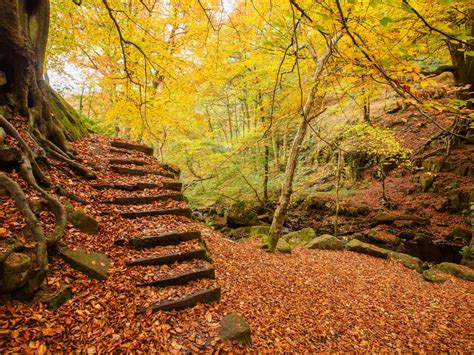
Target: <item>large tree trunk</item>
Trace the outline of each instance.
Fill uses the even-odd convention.
[[[47,248],[52,247],[60,240],[64,233],[66,221],[64,208],[56,197],[46,190],[52,185],[38,163],[38,159],[44,160],[48,156],[65,162],[81,174],[90,178],[96,176],[74,160],[75,155],[68,142],[64,128],[59,119],[70,125],[70,132],[76,132],[75,136],[68,134],[71,138],[78,138],[86,131],[78,119],[77,113],[57,94],[47,84],[44,79],[45,54],[48,36],[50,7],[49,0],[0,0],[0,130],[6,132],[0,140],[1,145],[6,135],[13,137],[17,143],[21,156],[18,160],[19,171],[24,180],[39,193],[47,202],[47,207],[55,216],[55,227],[51,235],[46,235],[29,206],[28,197],[13,178],[0,171],[0,185],[11,195],[24,218],[37,245],[36,252],[27,281],[21,286],[25,293],[32,294],[40,285],[46,275],[48,255]],[[27,130],[18,122],[27,122]]]

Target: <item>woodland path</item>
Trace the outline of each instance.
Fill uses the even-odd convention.
[[[0,348],[18,352],[48,350],[53,352],[77,350],[98,351],[167,352],[243,351],[238,344],[219,340],[218,333],[219,321],[228,313],[240,313],[251,326],[253,346],[246,350],[299,352],[318,351],[449,351],[474,352],[473,337],[474,299],[472,283],[451,277],[444,284],[433,284],[423,281],[420,274],[395,262],[346,251],[311,250],[296,246],[291,254],[269,254],[257,248],[256,239],[237,243],[224,239],[220,233],[209,230],[189,219],[186,205],[174,177],[166,177],[159,174],[131,175],[114,172],[110,166],[115,166],[169,173],[165,166],[146,154],[110,147],[110,138],[95,135],[74,144],[85,163],[93,163],[99,179],[89,182],[70,173],[60,165],[52,167],[51,178],[90,203],[84,206],[72,201],[74,206],[99,219],[100,231],[95,235],[84,234],[73,228],[68,229],[65,239],[71,247],[77,246],[107,254],[112,261],[107,280],[101,281],[91,279],[73,269],[60,258],[53,258],[47,284],[55,289],[64,281],[72,285],[74,298],[55,311],[49,311],[40,303],[33,304],[14,302],[0,308]],[[196,258],[160,265],[130,265],[135,260],[189,252],[200,249],[199,236],[205,241],[212,256],[212,269],[199,251]],[[221,301],[197,305],[177,311],[153,312],[160,306],[171,307],[169,300],[185,300],[186,307],[197,300],[189,297],[197,292],[221,288]],[[120,213],[164,211],[181,211],[178,215],[162,213],[134,218]]]

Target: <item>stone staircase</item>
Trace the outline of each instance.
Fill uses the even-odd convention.
[[[104,210],[103,215],[118,214],[123,218],[135,220],[139,222],[141,218],[167,215],[182,216],[189,219],[189,225],[194,224],[191,220],[191,211],[187,206],[183,208],[162,208],[158,205],[171,201],[178,201],[184,204],[185,198],[181,192],[182,184],[178,180],[180,173],[179,169],[165,164],[151,164],[144,160],[138,159],[144,154],[152,156],[153,150],[149,147],[142,145],[119,141],[112,141],[109,151],[114,157],[108,161],[109,170],[113,173],[130,177],[130,183],[125,184],[112,182],[92,185],[96,190],[118,190],[122,192],[129,192],[131,194],[100,201],[104,204],[121,210]],[[207,279],[215,280],[215,273],[210,256],[201,235],[200,231],[196,230],[188,231],[172,231],[148,235],[143,235],[125,240],[117,240],[113,243],[119,248],[128,248],[134,257],[126,262],[126,266],[130,268],[145,266],[157,267],[157,276],[160,266],[167,265],[174,269],[186,262],[190,262],[190,267],[184,270],[180,267],[178,273],[174,272],[170,275],[161,275],[153,280],[148,280],[136,283],[136,287],[145,288],[170,287],[187,285],[198,280]],[[178,298],[168,299],[139,310],[138,313],[143,313],[150,309],[155,312],[162,311],[178,310],[194,306],[199,303],[210,303],[220,300],[220,288],[215,282],[213,286],[191,292]],[[180,245],[192,242],[198,245],[189,250],[179,250]],[[141,191],[147,194],[138,196],[133,195]],[[166,178],[158,183],[156,177]],[[155,190],[162,193],[154,195]],[[136,181],[139,176],[143,181]],[[143,254],[137,258],[137,253]],[[177,250],[172,249],[175,245]]]

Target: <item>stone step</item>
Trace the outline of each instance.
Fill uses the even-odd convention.
[[[123,190],[128,191],[137,191],[141,190],[157,188],[159,185],[154,183],[144,182],[138,182],[140,183],[132,184],[94,184],[90,186],[98,190],[113,189]]]
[[[156,170],[135,169],[121,166],[113,165],[109,168],[114,172],[119,174],[128,175],[140,176],[151,175],[157,175],[169,178],[175,178],[174,174],[157,170]]]
[[[183,273],[170,277],[163,278],[158,280],[147,282],[137,284],[137,287],[154,286],[165,287],[169,286],[184,285],[191,281],[207,278],[210,279],[215,279],[215,272],[214,268],[210,267],[205,267],[203,268]]]
[[[198,239],[202,236],[200,231],[178,232],[171,231],[173,232],[164,233],[159,235],[153,236],[146,236],[138,238],[134,238],[129,241],[130,246],[136,249],[149,248],[157,246],[176,245],[186,241]]]
[[[108,150],[112,153],[124,155],[130,154],[132,152],[125,150],[113,148],[111,148]]]
[[[182,190],[182,183],[178,181],[166,181],[162,182],[163,187],[169,190],[181,192]]]
[[[177,167],[173,166],[169,164],[164,163],[160,163],[161,168],[162,168],[167,171],[176,175],[177,176],[179,176],[181,172],[181,170]]]
[[[196,249],[189,251],[185,252],[181,252],[151,257],[132,260],[125,263],[129,266],[139,266],[160,265],[173,264],[171,263],[186,261],[196,259],[206,259],[206,251],[203,249]]]
[[[192,217],[192,211],[188,208],[177,208],[175,209],[166,209],[160,210],[160,209],[140,211],[122,212],[119,214],[124,218],[133,219],[137,218],[153,216],[167,215],[184,216],[190,218]],[[105,212],[102,214],[109,214],[112,212]]]
[[[221,292],[220,287],[215,287],[195,292],[182,298],[162,301],[161,303],[154,305],[150,307],[153,312],[163,311],[180,310],[192,307],[200,303],[206,303],[204,304],[215,302],[220,300]],[[136,313],[141,314],[145,313],[147,309],[143,308],[139,310]]]
[[[112,147],[141,152],[151,156],[153,155],[153,148],[145,145],[128,143],[123,142],[119,141],[112,141],[111,144]]]
[[[110,164],[127,165],[134,165],[141,166],[150,165],[146,162],[141,160],[127,159],[110,159],[109,162]]]
[[[178,201],[184,201],[184,196],[181,194],[164,194],[166,195],[152,196],[140,196],[134,197],[136,196],[124,197],[117,197],[111,200],[101,202],[107,204],[130,205],[138,205],[151,204],[157,201],[167,201],[171,200]]]

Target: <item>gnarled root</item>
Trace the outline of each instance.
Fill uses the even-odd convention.
[[[24,217],[31,232],[37,244],[36,247],[36,254],[35,267],[33,267],[34,273],[32,280],[36,283],[38,277],[44,277],[48,270],[47,238],[46,238],[37,218],[30,208],[26,197],[21,187],[4,173],[0,171],[0,185],[7,190],[10,195],[14,200],[17,207]]]

